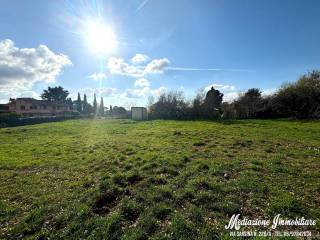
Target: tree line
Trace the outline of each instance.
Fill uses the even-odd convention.
[[[69,92],[59,85],[58,87],[48,87],[48,89],[43,91],[43,92],[40,96],[43,100],[52,101],[62,103],[69,105],[70,109],[74,110],[80,114],[83,115],[108,116],[106,115],[115,116],[126,115],[127,113],[126,109],[122,107],[114,106],[110,105],[109,108],[104,106],[104,102],[101,96],[99,105],[97,101],[96,94],[94,96],[92,104],[88,103],[86,94],[84,94],[82,100],[79,92],[77,96],[77,100],[72,101],[72,99],[68,98]]]
[[[259,88],[252,88],[241,94],[233,102],[223,102],[223,93],[212,87],[208,92],[202,91],[198,92],[194,99],[187,101],[182,91],[173,91],[161,94],[155,102],[151,100],[148,107],[149,119],[236,119],[259,118],[286,118],[309,119],[320,119],[320,71],[315,70],[301,76],[296,82],[283,84],[275,93],[264,96]],[[69,92],[60,86],[58,87],[50,87],[41,94],[41,98],[50,101],[62,102],[68,104],[71,109],[75,110],[83,115],[98,115],[102,116],[109,115],[129,115],[125,108],[116,106],[108,108],[104,106],[103,98],[100,99],[100,104],[98,104],[95,93],[92,105],[88,103],[86,94],[84,94],[82,100],[79,92],[77,100],[73,101],[68,97]]]
[[[233,102],[223,102],[223,93],[212,87],[207,93],[200,91],[193,100],[186,101],[182,91],[164,93],[160,95],[156,102],[150,101],[148,108],[149,110],[149,118],[154,119],[236,119],[259,118],[285,118],[308,119],[320,119],[320,71],[315,70],[301,76],[296,82],[283,84],[274,94],[263,96],[261,90],[257,88],[252,88],[241,94]]]

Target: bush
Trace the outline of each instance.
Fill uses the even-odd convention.
[[[274,107],[278,114],[283,116],[290,117],[294,117],[299,119],[314,118],[319,118],[320,102],[320,71],[313,71],[303,76],[296,82],[283,85],[277,93],[274,100]]]
[[[190,102],[186,102],[181,91],[177,92],[162,93],[157,101],[149,106],[149,118],[152,119],[215,119],[219,119],[221,116],[221,105],[223,94],[213,88],[206,93],[206,95],[204,91],[200,91],[195,98],[195,99]]]
[[[0,127],[4,127],[8,126],[13,125],[18,122],[18,121],[22,116],[21,114],[15,113],[8,113],[0,115]]]
[[[19,126],[36,124],[49,122],[53,122],[79,118],[81,116],[58,116],[38,117],[23,117],[22,115],[15,113],[9,113],[11,114],[6,114],[0,115],[0,127],[8,127]]]
[[[150,119],[210,119],[261,118],[267,118],[292,117],[300,119],[320,119],[320,71],[313,71],[302,76],[297,82],[284,85],[280,88],[276,94],[267,96],[263,96],[260,89],[252,88],[248,90],[231,103],[223,102],[222,104],[223,94],[212,87],[207,93],[203,90],[199,92],[194,99],[189,102],[184,101],[183,92],[175,92],[163,93],[156,102],[149,105],[149,115]]]
[[[0,115],[0,120],[4,121],[7,120],[13,119],[17,119],[22,117],[22,115],[17,113],[11,112],[13,113],[7,113]]]
[[[261,91],[259,89],[255,88],[250,88],[252,89],[247,90],[247,92],[240,96],[234,103],[234,107],[236,111],[236,114],[237,118],[256,118],[259,112],[263,110],[263,99],[261,95]]]
[[[186,119],[187,117],[187,112],[188,104],[184,101],[183,94],[182,92],[168,92],[170,93],[165,93],[161,94],[157,102],[151,105],[149,109],[149,118],[154,119]]]

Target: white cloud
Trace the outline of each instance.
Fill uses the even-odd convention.
[[[150,88],[148,87],[142,87],[144,88],[132,89],[127,89],[122,95],[122,97],[129,98],[137,98],[144,97],[150,92]]]
[[[116,88],[106,87],[103,87],[99,88],[85,88],[73,91],[72,92],[70,95],[70,97],[74,100],[78,99],[77,98],[77,94],[80,93],[81,97],[82,98],[85,93],[89,99],[92,99],[94,94],[96,94],[98,98],[99,97],[111,97],[116,95],[118,91],[117,90]]]
[[[151,59],[146,55],[137,53],[131,59],[132,66],[126,62],[122,58],[110,57],[108,60],[107,67],[111,74],[117,74],[130,76],[137,77],[141,77],[147,74],[152,74],[156,73],[161,74],[165,71],[163,70],[172,71],[211,71],[232,72],[237,72],[252,73],[256,71],[248,69],[224,68],[206,68],[184,67],[170,66],[170,61],[166,58],[154,59],[146,65],[142,65],[140,64],[145,63]]]
[[[162,86],[161,87],[154,89],[148,88],[150,87],[146,87],[135,89],[128,89],[122,94],[121,95],[122,98],[140,98],[145,97],[149,95],[153,95],[157,97],[161,95],[162,93],[166,91],[166,88]]]
[[[132,107],[136,107],[139,105],[135,102],[129,101],[125,101],[122,105],[125,109],[130,110],[131,110]]]
[[[156,89],[154,89],[150,91],[152,95],[156,95],[154,96],[158,97],[162,94],[167,91],[167,90],[168,89],[163,86],[160,87]]]
[[[142,77],[150,73],[155,73],[162,74],[164,70],[170,63],[168,59],[167,58],[157,59],[152,60],[150,63],[145,66],[141,66],[131,65],[125,62],[123,58],[110,57],[107,62],[107,67],[109,70],[111,74],[116,74],[129,76],[136,77]]]
[[[238,91],[233,91],[235,92],[230,92],[224,93],[223,100],[223,102],[228,102],[230,103],[239,97],[240,92]]]
[[[68,56],[61,54],[57,54],[53,52],[45,45],[41,45],[36,48],[17,48],[12,40],[7,39],[0,42],[0,90],[8,92],[13,91],[15,92],[20,91],[27,91],[31,89],[35,83],[39,82],[50,83],[54,83],[56,78],[61,72],[63,68],[72,64]]]
[[[105,97],[111,96],[116,94],[117,93],[117,89],[115,88],[108,87],[104,87],[102,88],[98,88],[98,90],[96,92],[97,94],[102,96]]]
[[[211,88],[212,87],[218,90],[223,91],[232,91],[236,90],[236,87],[232,85],[218,84],[214,84],[216,83],[212,84],[211,84],[206,87],[205,88],[206,91],[209,91]]]
[[[91,75],[87,77],[95,81],[102,80],[107,78],[106,74],[104,73],[98,72],[100,73],[94,73]]]
[[[31,98],[40,99],[40,94],[34,91],[4,91],[0,90],[0,103],[7,103],[9,102],[9,98],[29,97]]]
[[[239,98],[239,96],[244,94],[247,91],[227,91],[222,93],[224,94],[223,98],[223,101],[226,102],[232,102],[238,98]],[[273,89],[268,89],[262,90],[262,95],[263,97],[274,94],[278,90],[275,88],[271,88]]]
[[[129,64],[126,64],[122,58],[111,57],[108,59],[107,66],[108,68],[112,74],[121,74],[128,65]]]
[[[166,90],[166,88],[162,86],[158,88],[154,89],[150,88],[150,81],[143,77],[148,74],[162,74],[165,69],[170,63],[170,62],[167,58],[155,59],[145,66],[137,65],[138,64],[146,61],[150,58],[148,56],[141,54],[137,54],[131,59],[132,65],[131,65],[126,62],[122,58],[110,57],[107,62],[107,67],[111,74],[116,74],[129,76],[134,77],[138,77],[134,84],[134,88],[130,89],[126,89],[122,94],[117,94],[122,98],[143,98],[150,95],[158,96]]]
[[[270,88],[272,89],[268,89],[262,90],[262,96],[266,96],[275,94],[277,91],[277,89],[275,88]]]
[[[137,79],[134,84],[135,87],[149,87],[150,85],[150,84],[149,80],[148,80],[144,78],[139,78],[141,79]]]
[[[168,66],[170,63],[170,61],[166,58],[163,58],[159,59],[155,59],[153,60],[147,65],[145,69],[145,73],[163,73],[164,68]]]
[[[135,66],[130,65],[123,60],[122,58],[110,57],[108,60],[107,64],[107,68],[108,68],[111,74],[128,75],[126,76],[140,77],[144,75],[144,74],[143,70]]]
[[[210,90],[211,88],[212,87],[220,91],[224,94],[223,97],[223,101],[226,102],[231,102],[237,98],[240,92],[235,90],[237,90],[237,89],[234,85],[224,84],[214,83],[205,87],[204,89],[206,92]]]
[[[148,56],[144,54],[138,54],[140,53],[136,54],[133,58],[132,56],[131,62],[136,65],[147,62],[149,59],[149,57]]]

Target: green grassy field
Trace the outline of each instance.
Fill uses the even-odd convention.
[[[205,239],[228,238],[228,232],[223,229],[232,214],[238,213],[249,218],[273,218],[275,214],[281,214],[285,217],[303,216],[317,220],[317,226],[307,228],[315,234],[320,231],[320,122],[306,122],[279,120],[248,120],[222,123],[202,121],[159,121],[135,122],[128,120],[91,120],[87,119],[0,129],[0,239],[34,238],[67,239],[147,239]]]

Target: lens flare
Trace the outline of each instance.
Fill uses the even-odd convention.
[[[114,52],[117,48],[118,43],[114,31],[109,27],[103,24],[102,22],[98,21],[88,21],[86,25],[85,37],[90,49],[94,54],[101,55],[105,55]]]

